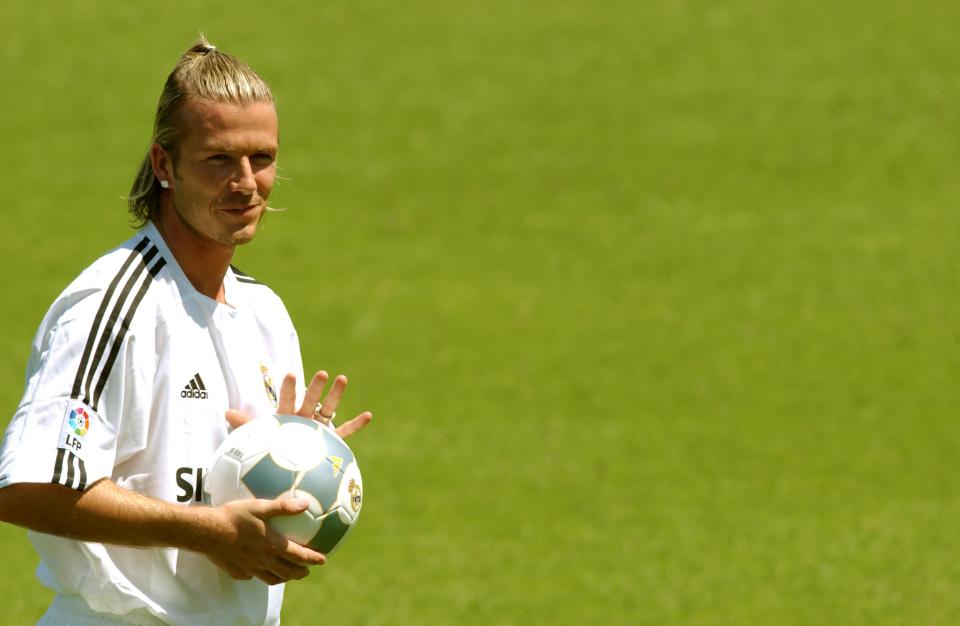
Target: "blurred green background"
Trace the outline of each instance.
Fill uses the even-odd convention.
[[[9,0],[0,4],[0,119],[5,301],[0,359],[0,426],[17,408],[31,337],[51,300],[88,262],[130,235],[123,200],[149,139],[156,101],[168,71],[201,29],[222,49],[245,59],[274,86],[280,112],[282,184],[271,199],[288,212],[270,216],[255,243],[239,252],[236,263],[282,295],[299,330],[306,365],[351,375],[341,415],[373,409],[375,424],[351,441],[365,471],[366,501],[358,529],[327,566],[287,588],[284,624],[555,624],[800,625],[957,624],[960,620],[960,469],[958,317],[960,166],[960,4],[935,0],[910,3],[784,0],[502,1],[139,3]],[[0,536],[6,561],[4,624],[32,624],[51,597],[32,576],[37,560],[22,530],[3,525]]]

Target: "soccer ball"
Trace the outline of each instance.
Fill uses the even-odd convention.
[[[290,415],[256,418],[232,431],[216,451],[204,482],[206,501],[215,507],[239,499],[293,497],[308,500],[309,508],[297,515],[272,517],[269,522],[273,529],[294,541],[325,554],[330,553],[347,535],[357,520],[362,504],[362,484],[361,475],[352,451],[331,427],[316,420]]]

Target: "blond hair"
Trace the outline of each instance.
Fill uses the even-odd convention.
[[[246,64],[233,56],[219,51],[202,36],[183,54],[167,79],[158,103],[151,146],[156,142],[167,151],[175,167],[183,131],[180,114],[185,102],[190,98],[214,102],[244,105],[261,102],[275,103],[272,92],[264,80]],[[140,226],[158,214],[161,204],[161,188],[154,173],[149,148],[134,181],[127,202],[135,223]]]

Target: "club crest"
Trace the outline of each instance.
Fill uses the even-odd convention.
[[[362,502],[361,487],[355,480],[351,479],[348,485],[348,489],[350,496],[350,504],[352,509],[355,513],[359,512]]]
[[[261,362],[260,365],[260,370],[262,375],[265,391],[271,403],[275,409],[278,407],[278,396],[271,377],[265,364]]]

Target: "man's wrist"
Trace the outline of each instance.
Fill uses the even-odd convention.
[[[171,535],[167,540],[169,545],[205,554],[211,551],[214,546],[222,542],[231,532],[229,524],[225,523],[220,509],[208,506],[175,506],[176,511],[174,523],[170,526]]]

